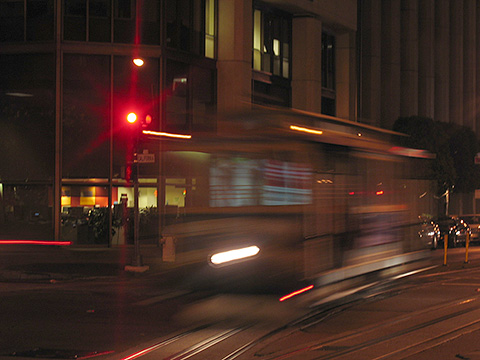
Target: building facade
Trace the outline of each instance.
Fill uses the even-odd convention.
[[[390,1],[374,0],[363,0],[358,3],[359,21],[358,25],[359,71],[359,85],[358,120],[367,123],[389,129],[399,117],[420,116],[468,127],[478,134],[480,127],[480,111],[478,99],[480,92],[480,39],[480,0],[394,0]],[[452,214],[471,213],[480,210],[480,200],[472,194],[454,194],[450,208]]]
[[[480,0],[84,0],[1,0],[0,5],[0,151],[0,238],[72,239],[78,242],[120,242],[118,230],[114,236],[102,234],[85,225],[91,209],[132,208],[134,196],[130,181],[131,133],[125,120],[127,112],[134,112],[144,119],[149,116],[152,129],[185,134],[215,134],[229,129],[213,115],[242,111],[253,103],[289,107],[390,129],[397,118],[417,115],[466,126],[477,132],[480,127],[477,96],[480,92],[480,37]],[[149,210],[182,206],[187,186],[182,179],[146,176],[160,172],[158,161],[142,165],[140,207]],[[474,212],[479,207],[473,193],[452,199],[451,212]],[[131,60],[138,57],[145,61],[142,67],[135,66]],[[98,211],[98,222],[105,221],[105,215]]]
[[[480,27],[480,2],[475,0],[452,1],[448,0],[404,0],[393,1],[368,0],[359,2],[359,37],[361,53],[361,99],[359,103],[359,117],[374,124],[390,128],[398,117],[417,115],[429,117],[442,122],[449,122],[470,127],[475,131],[479,128],[478,105],[476,97],[480,90],[479,74],[480,68],[477,60],[480,56],[480,40],[477,35]]]
[[[65,240],[81,243],[99,243],[118,244],[129,242],[121,232],[130,231],[123,225],[112,235],[101,226],[132,207],[134,195],[130,180],[132,159],[126,114],[133,111],[143,118],[149,117],[151,129],[187,134],[216,133],[224,130],[211,114],[240,111],[252,103],[284,106],[356,120],[356,55],[357,5],[355,0],[329,1],[169,0],[6,0],[0,2],[0,126],[2,130],[0,173],[0,239],[24,239]],[[139,204],[142,214],[182,206],[187,186],[183,179],[154,177],[146,174],[158,174],[158,162],[141,166]],[[142,58],[145,64],[139,68],[131,62],[135,58]],[[148,239],[148,229],[142,233]]]

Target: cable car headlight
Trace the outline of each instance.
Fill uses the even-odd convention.
[[[232,262],[246,259],[251,258],[255,256],[260,252],[260,248],[254,245],[246,247],[243,248],[235,249],[223,252],[216,253],[210,256],[209,260],[212,265],[217,266],[224,265]]]

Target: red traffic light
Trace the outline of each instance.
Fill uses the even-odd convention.
[[[147,114],[145,117],[145,125],[147,125],[147,126],[151,124],[152,122],[152,116]]]
[[[130,124],[134,124],[137,120],[138,119],[137,115],[133,112],[130,112],[127,116],[126,118],[127,120]]]

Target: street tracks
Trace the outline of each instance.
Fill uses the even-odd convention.
[[[451,276],[447,274],[427,275],[417,278],[415,282],[403,282],[394,286],[388,284],[337,304],[324,304],[308,314],[283,323],[255,321],[252,317],[236,318],[236,326],[228,326],[229,321],[220,321],[192,329],[143,348],[127,356],[115,357],[116,360],[151,359],[176,360],[197,359],[223,360],[263,359],[267,360],[346,359],[366,360],[401,359],[416,359],[431,358],[424,353],[462,336],[480,330],[480,301],[476,271],[471,271],[467,277]],[[441,294],[454,293],[448,297]]]

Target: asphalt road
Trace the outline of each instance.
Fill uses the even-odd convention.
[[[277,294],[215,294],[204,292],[188,292],[182,285],[192,268],[157,261],[152,248],[145,252],[145,262],[150,264],[150,270],[141,274],[124,272],[123,266],[129,262],[130,249],[123,253],[110,249],[79,249],[26,247],[1,247],[0,252],[0,271],[3,280],[0,284],[0,359],[68,359],[75,358],[126,359],[141,351],[135,358],[152,359],[354,359],[480,359],[480,297],[480,247],[471,247],[468,264],[464,264],[465,248],[450,250],[447,257],[447,266],[443,266],[443,251],[433,251],[432,268],[400,278],[382,280],[345,297],[313,307],[308,306],[319,301],[310,295],[299,296],[280,303]]]

